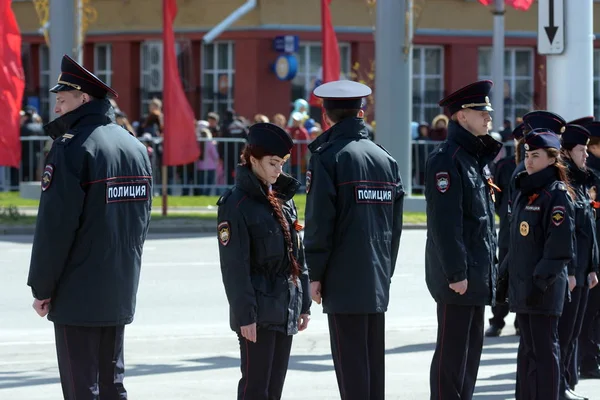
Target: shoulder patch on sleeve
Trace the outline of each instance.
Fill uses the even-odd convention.
[[[552,223],[556,226],[560,226],[563,222],[565,219],[565,207],[563,206],[554,206],[551,213],[551,217]]]
[[[435,177],[436,183],[436,188],[440,193],[444,193],[447,192],[450,187],[450,177],[449,172],[445,171],[440,172],[436,173]]]
[[[44,169],[41,179],[41,187],[42,191],[46,191],[50,186],[51,184],[54,171],[55,168],[53,164],[47,164]]]
[[[310,191],[311,184],[312,178],[312,170],[307,170],[306,175],[306,193],[308,194]]]
[[[218,232],[218,236],[219,242],[222,246],[227,246],[230,240],[231,236],[231,229],[230,222],[228,221],[224,221],[220,223],[219,223],[217,228]]]

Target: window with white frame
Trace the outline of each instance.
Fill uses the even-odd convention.
[[[435,116],[443,112],[438,103],[443,97],[444,84],[443,79],[443,47],[437,46],[413,46],[413,70],[412,74],[413,96],[413,111],[412,120],[418,122],[424,122],[430,124]]]
[[[98,78],[104,82],[109,86],[113,85],[112,84],[112,48],[111,44],[96,44],[94,47],[94,73]]]
[[[298,70],[296,75],[292,82],[292,102],[300,98],[308,100],[315,87],[315,82],[320,76],[322,64],[322,48],[321,43],[316,42],[314,43],[301,43],[297,54],[298,64]],[[350,64],[351,56],[350,45],[347,43],[339,43],[341,75],[341,79],[350,79]],[[286,112],[289,110],[281,110]]]
[[[163,46],[162,41],[157,40],[143,42],[141,46],[141,106],[142,114],[146,113],[148,109],[148,105],[153,98],[157,98],[162,99],[163,91]],[[191,81],[191,69],[192,61],[190,40],[177,40],[175,43],[175,49],[179,73],[184,91],[188,91],[192,90]]]
[[[163,54],[162,41],[144,41],[141,46],[141,91],[140,95],[141,105],[141,112],[143,116],[147,113],[149,104],[153,98],[162,98],[163,84]]]
[[[40,107],[39,114],[45,122],[49,120],[50,115],[49,104],[49,93],[51,81],[50,60],[49,47],[45,44],[41,44],[39,47],[39,64],[40,84],[39,93]]]
[[[216,42],[203,45],[202,50],[201,89],[202,100],[201,103],[201,117],[204,119],[209,112],[215,112],[224,117],[226,110],[234,107],[235,48],[234,42]]]
[[[525,114],[534,109],[533,97],[534,81],[534,53],[532,48],[510,48],[505,50],[504,91],[504,118],[510,121],[514,129],[516,118],[521,117]],[[478,69],[479,79],[491,79],[492,71],[492,48],[479,48],[479,64]],[[491,99],[492,104],[494,104],[493,94],[492,92]]]

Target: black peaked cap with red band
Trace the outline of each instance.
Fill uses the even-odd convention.
[[[96,98],[118,97],[118,93],[107,85],[101,80],[70,57],[64,54],[61,64],[61,73],[58,78],[57,83],[49,92],[57,93],[63,91],[67,91],[78,90]]]

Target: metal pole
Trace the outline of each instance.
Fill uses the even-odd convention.
[[[83,65],[83,47],[84,43],[83,22],[83,0],[76,0],[77,9],[75,18],[76,24],[76,50],[74,55],[76,60],[79,64]]]
[[[589,115],[594,115],[593,100],[593,0],[568,1],[564,0],[564,12],[565,46],[563,54],[547,56],[547,88],[548,110],[560,114],[566,121]]]
[[[495,131],[500,132],[503,128],[503,122],[505,118],[504,113],[504,52],[505,48],[504,39],[504,33],[505,29],[504,22],[505,7],[504,0],[495,0],[493,13],[494,19],[493,41],[492,74],[492,80],[494,83],[494,87],[492,91],[492,105],[494,110],[493,115],[493,126]]]
[[[49,48],[50,76],[50,87],[54,86],[61,71],[60,67],[62,58],[65,53],[72,57],[75,49],[75,32],[74,28],[75,16],[74,0],[50,0],[49,11],[50,22],[49,31],[50,44]],[[49,93],[49,115],[51,120],[55,118],[54,112],[55,94]]]
[[[410,195],[412,191],[411,142],[412,96],[412,20],[413,0],[381,0],[377,2],[375,45],[376,59],[375,98],[376,120],[376,141],[388,150],[398,163],[406,193]]]

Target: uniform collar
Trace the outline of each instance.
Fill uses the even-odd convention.
[[[236,186],[245,192],[251,197],[260,200],[266,200],[267,198],[268,189],[263,185],[249,167],[245,165],[238,165],[236,169]],[[284,173],[282,173],[274,185],[272,185],[272,190],[275,191],[276,196],[284,201],[287,201],[293,198],[300,186],[299,181]]]
[[[343,138],[356,139],[368,139],[368,130],[364,121],[362,118],[355,117],[353,118],[347,118],[337,123],[318,137],[312,142],[308,146],[312,152],[322,145],[328,142]]]
[[[46,134],[54,139],[68,132],[78,125],[89,124],[107,124],[114,121],[114,110],[108,99],[95,99],[57,118],[44,126],[44,130]]]
[[[524,171],[518,174],[516,184],[517,189],[518,189],[525,193],[531,193],[545,187],[549,184],[559,179],[558,174],[557,168],[553,165],[547,167],[544,169],[531,175]]]
[[[482,161],[486,164],[494,159],[502,147],[502,144],[494,139],[489,135],[479,136],[475,136],[464,128],[458,123],[454,121],[450,121],[448,128],[448,140],[453,141],[472,155],[482,158]]]
[[[589,168],[596,171],[600,171],[600,158],[597,157],[589,153],[589,156],[586,162],[586,164],[588,167]]]
[[[580,169],[573,161],[569,159],[566,163],[568,167],[568,171],[569,177],[573,182],[573,183],[581,185],[586,183],[588,176],[588,171],[585,169]]]

